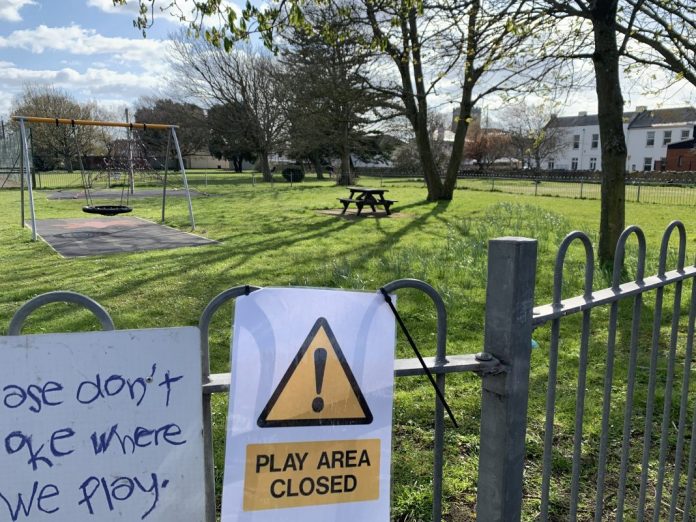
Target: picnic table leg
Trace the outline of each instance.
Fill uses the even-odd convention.
[[[347,210],[349,203],[342,200],[343,208],[342,214],[345,214]]]
[[[358,209],[357,215],[360,216],[363,208],[364,203],[360,202],[356,202],[356,207],[357,205]]]

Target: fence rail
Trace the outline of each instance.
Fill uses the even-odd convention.
[[[457,187],[463,189],[485,191],[491,191],[532,196],[541,196],[601,200],[601,181],[595,178],[539,178],[509,178],[500,176],[486,177],[459,177]],[[679,182],[674,182],[670,180],[654,181],[628,178],[626,182],[626,201],[640,203],[646,203],[691,206],[696,205],[696,182],[683,181]]]

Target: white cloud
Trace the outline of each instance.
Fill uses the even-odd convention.
[[[0,0],[0,20],[4,20],[12,22],[17,22],[22,20],[20,12],[22,8],[28,5],[35,5],[36,2],[29,0]]]
[[[107,53],[125,56],[131,52],[136,53],[153,53],[160,52],[165,44],[163,41],[143,38],[134,39],[121,37],[106,37],[91,29],[85,29],[77,25],[58,27],[49,27],[42,24],[35,28],[15,31],[6,37],[0,37],[0,47],[25,49],[35,53],[42,53],[47,50],[53,50],[82,55],[90,55]]]
[[[101,104],[103,100],[132,100],[145,96],[161,96],[165,93],[161,90],[167,86],[160,78],[146,71],[140,74],[93,67],[81,72],[69,67],[54,70],[48,69],[25,69],[17,67],[8,62],[0,62],[0,114],[7,114],[12,101],[12,96],[20,93],[23,87],[28,84],[45,85],[51,85],[69,92],[77,98],[83,100],[94,100]]]
[[[112,0],[87,0],[87,6],[91,7],[95,7],[107,13],[112,13],[131,14],[129,15],[137,14],[139,10],[139,5],[138,0],[132,0],[125,5],[115,6]]]
[[[64,27],[49,27],[45,25],[41,25],[35,28],[15,31],[5,37],[0,37],[0,48],[8,48],[21,49],[37,54],[52,51],[87,56],[102,55],[121,64],[136,66],[148,70],[154,75],[164,75],[168,69],[166,61],[168,42],[163,40],[138,38],[108,37],[102,35],[91,29],[86,29],[76,25]]]
[[[166,20],[171,23],[178,24],[186,24],[187,22],[181,20],[181,16],[188,18],[193,18],[195,11],[196,0],[177,0],[175,7],[169,2],[163,2],[161,7],[155,7],[154,13],[152,12],[147,16],[156,20]],[[115,7],[112,0],[87,0],[88,6],[97,8],[104,12],[112,14],[126,14],[134,18],[139,14],[139,4],[138,0],[129,0],[127,4]],[[228,0],[221,0],[221,6],[223,10],[228,7],[233,9],[238,15],[241,14],[242,9],[236,4]]]

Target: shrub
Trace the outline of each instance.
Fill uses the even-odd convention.
[[[283,169],[282,174],[286,181],[291,182],[298,182],[303,180],[305,175],[303,169],[298,166],[292,166]]]

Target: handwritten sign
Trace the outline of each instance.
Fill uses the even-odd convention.
[[[204,500],[201,380],[198,328],[161,329],[0,337],[0,522],[89,521],[204,521]]]
[[[232,356],[232,373],[222,510],[222,522],[268,522],[280,520],[310,522],[388,522],[390,511],[391,434],[395,335],[395,318],[381,294],[332,290],[288,288],[266,288],[237,299]]]

